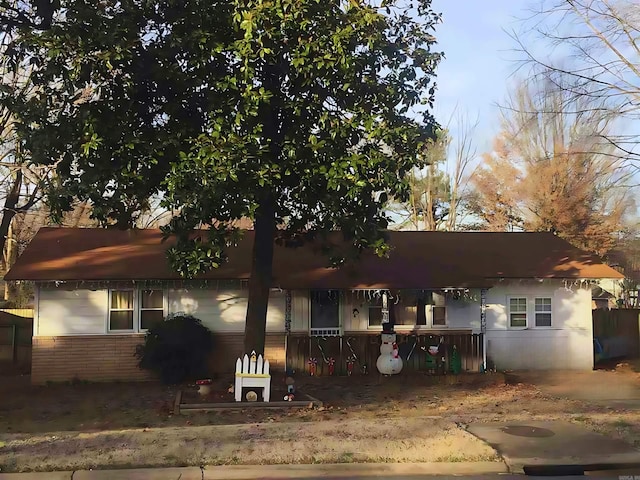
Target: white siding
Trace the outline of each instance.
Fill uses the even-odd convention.
[[[309,330],[310,307],[309,298],[309,290],[295,290],[291,292],[292,298],[292,311],[291,332],[308,332]]]
[[[472,329],[474,333],[479,333],[481,328],[480,321],[481,314],[480,299],[480,290],[469,290],[468,298],[462,298],[455,300],[451,298],[446,298],[446,314],[447,328],[452,329]]]
[[[169,290],[168,295],[169,313],[184,312],[192,315],[200,319],[202,323],[213,331],[230,332],[244,332],[248,295],[248,290],[218,290],[194,288],[192,289],[181,289]],[[285,293],[271,290],[267,315],[267,332],[284,332]]]
[[[487,296],[487,331],[488,355],[498,370],[513,369],[576,369],[589,370],[593,368],[593,353],[591,295],[589,289],[573,286],[570,290],[559,281],[554,282],[502,285],[489,289]],[[510,328],[508,322],[508,297],[519,296],[527,298],[528,328]],[[533,317],[535,297],[547,297],[552,299],[552,327],[535,327]]]
[[[34,328],[34,336],[52,336],[75,335],[106,334],[106,321],[108,302],[108,290],[90,290],[84,289],[72,290],[38,288],[38,310],[36,324]]]

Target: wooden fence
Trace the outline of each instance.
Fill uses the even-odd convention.
[[[1,373],[27,373],[30,371],[32,348],[33,320],[33,309],[0,309],[0,365]]]
[[[376,361],[380,353],[380,334],[356,334],[337,337],[310,337],[306,335],[290,334],[287,343],[287,366],[298,372],[309,372],[309,358],[317,359],[317,375],[328,375],[327,360],[332,357],[335,361],[335,375],[346,375],[348,357],[356,356],[353,373],[376,372]],[[460,333],[447,333],[440,335],[418,334],[405,334],[397,333],[397,341],[400,355],[403,359],[403,371],[427,371],[427,354],[421,347],[427,348],[431,345],[437,345],[441,336],[444,337],[444,346],[445,356],[449,361],[454,345],[460,356],[463,372],[480,372],[483,359],[483,341],[482,334]]]
[[[616,309],[608,310],[598,309],[592,311],[594,341],[597,342],[596,347],[596,360],[612,358],[640,358],[640,309]]]

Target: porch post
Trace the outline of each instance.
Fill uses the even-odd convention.
[[[487,289],[482,287],[481,292],[481,325],[480,323],[481,329],[482,338],[483,346],[483,360],[481,368],[483,372],[487,372],[487,349],[486,326],[486,301]]]
[[[289,367],[288,346],[289,335],[291,330],[292,314],[292,299],[291,290],[285,290],[285,335],[284,342],[285,356],[285,360],[284,371],[287,372]]]

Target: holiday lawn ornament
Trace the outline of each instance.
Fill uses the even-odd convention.
[[[212,380],[210,379],[202,379],[196,381],[196,385],[198,386],[198,393],[202,396],[206,396],[210,394],[211,392],[211,388]]]
[[[317,360],[315,357],[311,357],[308,362],[310,376],[314,376],[316,375],[317,365]]]
[[[328,371],[329,375],[333,375],[335,370],[335,359],[332,357],[331,356],[328,360]]]
[[[454,345],[453,348],[450,361],[451,362],[450,369],[451,373],[455,374],[459,374],[460,373],[462,368],[461,365],[461,358],[456,345]]]
[[[443,343],[444,341],[444,337],[440,337],[439,341],[435,342],[431,342],[427,347],[421,347],[421,349],[427,353],[426,360],[426,366],[428,371],[433,373],[437,372],[440,366],[443,366],[446,360],[443,354],[444,347]]]
[[[262,398],[264,402],[269,402],[270,396],[271,379],[269,362],[260,355],[256,355],[254,350],[249,357],[246,353],[242,358],[238,358],[236,362],[235,378],[234,395],[235,401],[240,402],[242,399],[243,388],[251,388],[260,389],[262,394]]]
[[[351,357],[348,357],[346,361],[347,371],[347,375],[350,376],[352,375],[354,366],[356,360],[354,357],[350,356]]]
[[[295,393],[295,380],[292,376],[287,376],[285,380],[285,383],[287,387],[287,393],[291,394]]]
[[[376,362],[376,366],[379,372],[384,375],[391,375],[398,374],[402,370],[403,364],[402,360],[399,355],[396,340],[396,333],[384,333],[381,335],[382,341],[380,348],[380,355]]]

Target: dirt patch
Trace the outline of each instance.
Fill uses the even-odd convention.
[[[373,423],[367,420],[335,420],[310,424],[306,423],[262,424],[172,428],[36,435],[4,435],[0,448],[0,463],[3,471],[61,470],[155,466],[188,466],[234,464],[338,463],[361,462],[435,462],[498,461],[498,456],[493,449],[454,424],[443,420],[413,418],[410,424],[399,418],[381,419]]]

